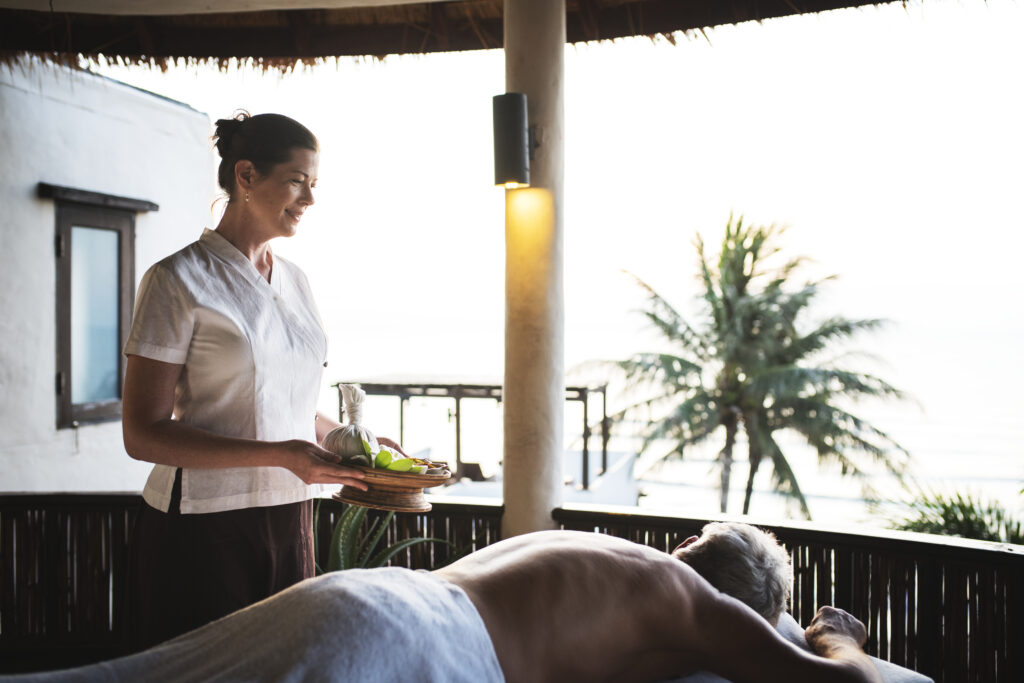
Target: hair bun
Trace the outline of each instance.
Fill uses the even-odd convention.
[[[252,118],[250,114],[244,110],[239,110],[232,119],[218,119],[215,124],[215,132],[213,136],[216,147],[222,158],[227,156],[232,148],[232,143],[236,135],[246,121]]]
[[[284,115],[269,113],[258,114],[254,116],[243,110],[238,110],[232,118],[217,120],[215,133],[212,138],[221,157],[217,173],[218,183],[228,195],[230,201],[236,194],[235,166],[241,160],[250,161],[260,176],[264,176],[272,172],[273,167],[290,159],[295,149],[306,149],[317,152],[319,147],[316,137],[300,123]]]

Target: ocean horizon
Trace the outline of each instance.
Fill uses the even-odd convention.
[[[1019,433],[1019,425],[1008,416],[989,422],[990,441],[978,442],[972,429],[956,429],[928,423],[890,421],[889,430],[910,451],[911,461],[905,474],[908,490],[878,468],[871,470],[869,481],[876,490],[878,505],[872,511],[858,481],[841,475],[836,465],[819,467],[814,451],[791,436],[779,439],[798,480],[815,522],[869,528],[891,528],[891,520],[904,518],[908,510],[904,504],[918,489],[949,495],[961,494],[1000,505],[1016,519],[1024,519],[1022,459],[1011,451],[1009,437]],[[719,514],[718,474],[712,467],[722,439],[714,439],[688,451],[683,459],[659,460],[655,447],[637,457],[634,476],[640,508],[680,515],[715,516]],[[454,402],[437,398],[411,398],[405,410],[405,449],[453,463],[455,457],[455,427],[449,416]],[[501,410],[498,402],[482,399],[462,399],[462,460],[479,464],[485,476],[500,476],[501,447]],[[804,520],[794,501],[771,490],[769,465],[763,463],[755,480],[749,518],[764,520]],[[582,424],[580,406],[569,403],[565,413],[566,474],[578,487]],[[364,409],[364,423],[389,436],[398,436],[397,398],[370,396]],[[744,441],[740,439],[735,449],[728,515],[740,515],[748,469]],[[638,451],[639,441],[615,431],[608,447],[613,458]],[[590,414],[593,431],[589,445],[591,463],[600,459],[599,402],[595,399]],[[622,504],[622,488],[617,476],[613,491],[604,499],[597,480],[587,502]]]

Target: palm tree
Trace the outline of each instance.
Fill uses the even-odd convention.
[[[618,418],[644,408],[652,413],[643,430],[643,450],[669,440],[672,448],[661,457],[682,457],[686,449],[721,435],[722,446],[715,461],[720,472],[720,510],[726,513],[736,445],[741,431],[746,437],[749,467],[742,513],[749,512],[754,477],[766,458],[772,465],[773,488],[797,501],[805,518],[811,513],[795,475],[774,435],[781,430],[793,430],[817,451],[819,463],[838,462],[843,474],[865,479],[862,464],[865,456],[900,477],[908,455],[903,448],[887,435],[842,406],[860,398],[902,398],[902,393],[877,377],[834,367],[820,360],[824,352],[859,333],[876,330],[883,324],[879,319],[853,320],[835,316],[803,332],[803,316],[824,280],[794,288],[790,280],[804,259],[795,258],[773,269],[766,264],[780,253],[774,242],[782,230],[776,227],[747,227],[730,217],[715,265],[709,261],[700,235],[696,240],[702,289],[700,325],[693,325],[649,285],[636,278],[648,295],[644,315],[670,346],[672,351],[641,353],[618,363],[632,392],[651,392],[619,414]]]

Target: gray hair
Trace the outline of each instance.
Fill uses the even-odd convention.
[[[713,522],[704,526],[700,537],[696,542],[676,550],[673,555],[690,566],[718,590],[735,598],[746,604],[774,625],[788,606],[792,576],[789,554],[771,533],[743,523]]]

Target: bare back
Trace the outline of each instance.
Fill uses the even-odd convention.
[[[687,566],[663,552],[602,534],[550,530],[511,538],[476,552],[434,573],[463,588],[480,611],[494,644],[508,681],[573,680],[650,680],[672,676],[700,667],[700,653],[681,647],[680,631],[695,631],[696,609],[701,600],[711,596],[712,588]]]
[[[741,602],[720,593],[688,566],[664,552],[603,534],[567,531],[545,531],[513,537],[483,549],[433,573],[463,589],[481,613],[508,681],[655,681],[681,676],[700,669],[714,671],[735,680],[825,680],[847,680],[841,671],[832,670],[833,663],[807,654],[782,639],[766,621]]]

